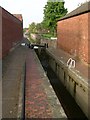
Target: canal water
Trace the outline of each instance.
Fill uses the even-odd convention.
[[[61,103],[64,110],[69,120],[79,120],[77,119],[84,120],[88,120],[87,118],[80,108],[76,103],[74,99],[66,89],[60,81],[56,74],[55,74],[51,68],[48,63],[48,57],[45,51],[46,50],[42,50],[42,51],[39,55],[37,49],[36,52],[41,63],[46,73],[48,78],[49,78],[51,84],[60,102]]]

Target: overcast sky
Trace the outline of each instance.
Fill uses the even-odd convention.
[[[0,0],[0,6],[7,10],[8,11],[13,14],[22,14],[23,18],[23,20],[24,24],[23,22],[24,27],[28,27],[29,24],[33,22],[39,23],[40,22],[43,20],[43,8],[45,5],[47,1],[48,0]],[[65,8],[69,9],[68,10],[68,12],[70,12],[76,8],[77,8],[79,3],[82,3],[86,1],[87,0],[65,0]]]

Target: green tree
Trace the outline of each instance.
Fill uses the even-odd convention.
[[[25,33],[27,29],[28,28],[23,28],[23,33]]]
[[[64,3],[66,2],[51,2],[51,0],[48,0],[48,1],[44,8],[44,16],[43,23],[44,27],[49,29],[51,32],[51,33],[55,33],[56,32],[56,28],[57,20],[66,15],[67,11],[68,10],[64,8]]]
[[[36,29],[37,33],[40,33],[42,31],[43,27],[42,28],[42,23],[37,23],[36,25]]]
[[[32,22],[29,26],[29,33],[35,33],[36,31],[36,26],[35,22]]]

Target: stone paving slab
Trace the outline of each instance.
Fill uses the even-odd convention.
[[[60,103],[59,102],[59,101],[46,75],[37,57],[37,56],[34,51],[30,49],[28,53],[28,55],[26,61],[26,80],[25,97],[25,119],[30,118],[28,119],[36,118],[40,119],[41,118],[67,118],[67,117]]]
[[[2,60],[0,58],[0,120],[2,117]]]
[[[2,117],[4,118],[8,118],[10,119],[15,118],[16,120],[18,112],[19,99],[20,85],[22,80],[21,79],[23,68],[23,67],[25,63],[27,53],[28,49],[27,47],[23,46],[18,46],[12,51],[3,59],[2,64],[2,74],[3,72],[2,77],[3,75],[2,80]]]

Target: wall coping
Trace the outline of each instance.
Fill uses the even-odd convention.
[[[83,4],[79,7],[74,10],[66,15],[60,19],[57,21],[59,21],[73,17],[86,13],[90,12],[90,1],[88,2]]]

